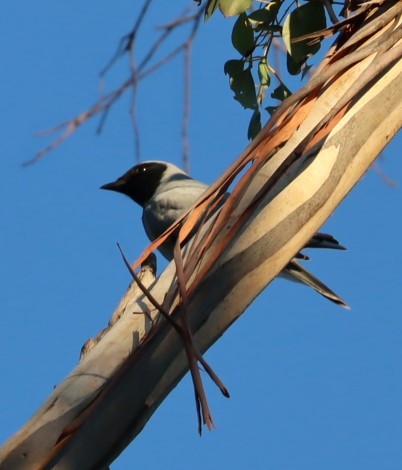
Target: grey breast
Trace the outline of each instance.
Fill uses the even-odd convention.
[[[181,181],[180,185],[173,185],[175,184],[166,185],[162,191],[156,193],[147,203],[144,207],[142,218],[143,224],[148,237],[152,241],[154,240],[170,227],[185,211],[189,209],[200,196],[201,196],[209,186],[191,179],[185,181]],[[161,253],[168,259],[172,258],[173,249],[175,241],[175,236],[160,248]]]

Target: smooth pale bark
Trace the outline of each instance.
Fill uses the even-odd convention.
[[[330,133],[299,159],[265,196],[254,213],[197,288],[188,305],[191,327],[200,350],[204,351],[216,341],[319,228],[365,172],[402,125],[402,63],[399,59],[355,97],[351,106]],[[157,331],[141,343],[151,324],[149,317],[140,312],[156,315],[155,310],[133,284],[118,307],[121,317],[63,382],[54,390],[46,402],[30,421],[0,449],[1,470],[56,468],[62,469],[106,468],[140,431],[162,401],[189,369],[180,338],[170,325],[163,321],[158,324]],[[320,93],[307,117],[284,146],[263,166],[244,196],[237,210],[241,210],[284,160],[359,79],[372,60],[371,56],[352,67],[338,79],[333,81]],[[143,281],[150,289],[154,297],[161,303],[174,278],[175,270],[172,263],[154,283],[151,272],[144,273]]]

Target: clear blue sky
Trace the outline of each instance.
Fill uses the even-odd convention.
[[[64,2],[23,0],[19,2],[2,2],[0,19],[2,68],[1,101],[1,228],[0,362],[2,378],[0,390],[0,443],[7,439],[32,415],[58,382],[76,365],[82,343],[104,327],[130,281],[115,244],[119,241],[132,261],[147,243],[139,220],[140,212],[128,199],[98,190],[99,186],[115,178],[134,164],[134,143],[128,111],[130,97],[123,99],[111,112],[102,136],[95,135],[96,121],[91,122],[51,154],[33,166],[23,169],[20,165],[48,142],[33,135],[79,113],[99,96],[99,72],[113,54],[121,36],[131,29],[140,2],[128,1]],[[349,248],[349,252],[315,253],[309,267],[352,305],[349,312],[330,303],[307,288],[278,280],[266,289],[242,317],[206,355],[230,390],[233,398],[225,401],[206,378],[208,395],[218,429],[198,437],[192,387],[187,376],[169,396],[140,435],[111,467],[116,470],[133,468],[218,469],[273,469],[277,470],[402,469],[402,345],[401,272],[402,206],[401,187],[391,188],[371,169],[324,227]],[[245,147],[248,116],[233,99],[223,72],[223,61],[237,56],[230,46],[230,23],[217,16],[203,27],[194,47],[190,138],[192,175],[211,183]],[[176,70],[164,69],[140,87],[139,110],[143,159],[165,159],[180,165],[182,94],[182,59],[175,59]],[[380,163],[383,172],[401,182],[401,140],[399,136],[383,153]],[[123,59],[105,80],[108,90],[127,74],[127,63]],[[151,16],[154,23],[169,21],[167,2],[159,1]],[[144,51],[150,36],[145,32],[138,54]]]

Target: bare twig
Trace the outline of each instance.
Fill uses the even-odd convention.
[[[102,78],[114,64],[118,58],[122,56],[125,52],[132,51],[137,34],[140,27],[144,19],[152,0],[145,0],[143,7],[141,9],[136,22],[132,30],[120,40],[118,47],[115,53],[111,59],[108,63],[100,73]]]
[[[186,55],[190,53],[192,43],[198,30],[205,8],[199,9],[195,15],[188,15],[186,11],[171,22],[156,28],[162,32],[149,48],[146,54],[137,66],[134,60],[134,47],[138,33],[152,0],[146,0],[144,3],[136,22],[131,32],[122,38],[116,52],[105,68],[101,72],[101,79],[118,58],[126,52],[130,52],[130,75],[121,85],[110,92],[101,96],[95,103],[77,116],[41,133],[41,135],[60,133],[51,143],[37,153],[34,157],[23,164],[25,166],[33,163],[54,149],[78,130],[80,126],[96,115],[101,115],[100,122],[97,128],[98,134],[102,130],[111,107],[115,104],[128,89],[133,89],[133,95],[131,105],[131,113],[136,143],[136,160],[140,158],[140,138],[139,128],[136,116],[136,103],[138,84],[146,77],[155,72],[162,66],[168,63],[177,55],[182,52]],[[172,50],[164,55],[161,59],[153,64],[150,63],[155,57],[156,53],[166,41],[173,31],[177,28],[192,23],[192,27],[186,39]],[[183,112],[183,154],[188,156],[188,143],[186,144],[188,132],[188,110]],[[189,83],[189,76],[186,66],[185,75],[185,83]],[[185,106],[189,106],[189,100],[185,97]]]
[[[189,159],[189,140],[188,135],[189,125],[190,103],[190,68],[191,46],[191,41],[185,46],[184,53],[184,105],[183,110],[182,129],[183,167],[186,172],[190,174]]]
[[[131,119],[132,119],[134,135],[135,145],[135,159],[138,164],[141,161],[140,144],[140,130],[138,121],[137,116],[137,108],[138,88],[139,82],[138,78],[138,74],[135,61],[135,54],[134,49],[135,48],[131,47],[130,52],[130,63],[131,75],[133,79],[132,88],[132,98],[130,110]]]
[[[331,2],[328,0],[321,0],[324,6],[327,11],[329,17],[332,23],[335,24],[339,22],[339,20],[337,16],[336,15]]]
[[[389,176],[388,176],[377,162],[374,162],[373,167],[372,165],[373,170],[377,173],[383,182],[387,185],[393,188],[394,188],[398,187],[400,183]]]

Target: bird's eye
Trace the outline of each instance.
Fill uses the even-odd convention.
[[[141,174],[146,172],[147,170],[147,168],[146,167],[141,165],[142,166],[137,166],[135,169],[136,174]]]

